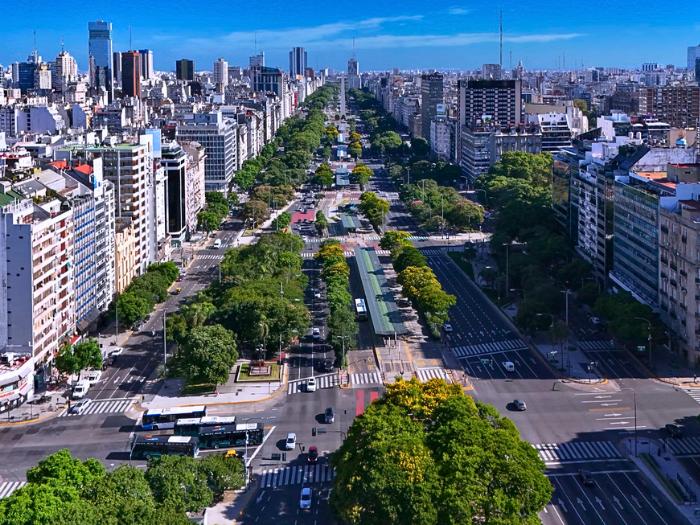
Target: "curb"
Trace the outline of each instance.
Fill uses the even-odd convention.
[[[659,376],[655,373],[632,352],[626,348],[623,347],[626,353],[643,371],[647,373],[650,378],[659,382],[681,388],[700,389],[700,383],[698,382],[686,384],[681,383],[668,378]]]
[[[7,428],[18,427],[27,425],[31,425],[47,421],[56,417],[64,411],[65,407],[60,410],[54,411],[48,414],[44,415],[37,416],[33,418],[20,421],[0,422],[0,428]]]

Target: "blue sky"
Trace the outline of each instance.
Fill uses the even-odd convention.
[[[203,2],[150,0],[138,2],[56,0],[35,0],[30,12],[24,2],[9,2],[3,7],[0,40],[0,64],[25,59],[33,47],[33,30],[37,31],[37,47],[45,60],[55,58],[63,38],[66,49],[76,57],[81,71],[87,68],[87,22],[99,18],[113,22],[114,50],[126,50],[129,46],[129,25],[133,33],[133,47],[153,49],[156,69],[173,70],[176,58],[194,58],[197,70],[211,69],[212,61],[221,55],[232,64],[245,65],[255,49],[256,34],[258,49],[266,51],[267,64],[287,68],[287,51],[296,44],[308,48],[309,66],[343,68],[352,51],[353,38],[361,70],[399,68],[474,68],[485,62],[498,62],[498,9],[504,10],[504,66],[522,60],[527,68],[554,68],[566,61],[566,66],[636,66],[647,61],[685,65],[686,46],[700,43],[700,8],[697,3],[675,3],[673,8],[648,0],[631,2],[594,0],[574,2],[545,0],[535,1],[494,1],[338,0],[311,1],[305,0],[207,0]]]

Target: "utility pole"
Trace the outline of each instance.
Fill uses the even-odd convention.
[[[560,291],[565,294],[565,313],[566,335],[566,347],[568,367],[568,371],[569,377],[571,374],[571,365],[570,356],[568,355],[569,345],[569,295],[571,292],[571,290],[567,288],[567,289]]]
[[[163,313],[163,340],[164,362],[164,366],[167,365],[167,352],[166,321],[166,317],[167,313],[165,310]]]

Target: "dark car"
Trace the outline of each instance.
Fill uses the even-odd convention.
[[[578,476],[580,481],[584,486],[593,487],[596,485],[595,479],[593,477],[590,471],[580,469],[578,472]]]
[[[307,459],[308,463],[316,463],[318,460],[318,456],[319,456],[317,447],[315,446],[310,446],[308,450],[308,452]]]
[[[326,359],[321,363],[321,367],[322,371],[327,372],[333,372],[334,368],[334,363],[332,359]]]
[[[681,427],[675,424],[667,424],[664,428],[669,437],[675,438],[679,438],[683,436],[683,431]]]
[[[334,423],[335,418],[334,411],[332,407],[328,407],[325,411],[324,416],[324,420],[326,424],[330,424]]]

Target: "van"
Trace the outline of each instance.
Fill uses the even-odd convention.
[[[87,393],[89,389],[90,385],[88,381],[81,380],[74,386],[72,394],[72,399],[82,399]]]
[[[504,369],[508,372],[513,372],[515,371],[515,367],[514,363],[509,361],[504,361],[503,364]]]
[[[216,239],[213,244],[213,248],[215,249],[219,249],[221,247],[222,243],[221,239]]]
[[[80,374],[79,382],[87,382],[89,386],[91,386],[98,383],[101,378],[102,372],[98,370],[83,370]]]

